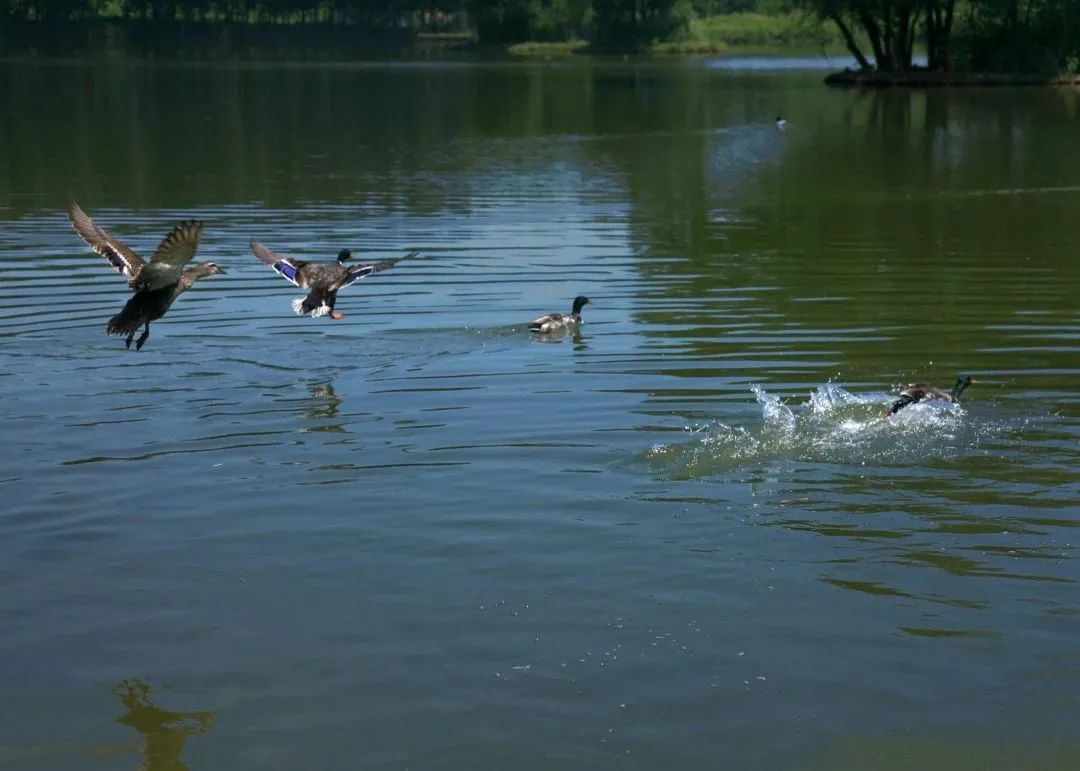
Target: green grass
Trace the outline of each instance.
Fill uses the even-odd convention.
[[[754,13],[737,13],[709,17],[691,21],[686,40],[657,43],[658,47],[672,47],[702,45],[711,45],[722,48],[808,46],[842,47],[844,42],[833,24],[826,23],[804,14],[767,15]]]
[[[507,51],[512,55],[541,57],[560,56],[586,52],[589,45],[587,41],[575,40],[577,41],[549,42],[526,42],[514,44],[507,47]]]
[[[692,20],[684,38],[656,42],[646,48],[644,52],[658,54],[695,54],[728,53],[740,50],[768,50],[772,52],[822,50],[845,51],[844,42],[834,26],[804,14],[767,15],[752,13],[735,13]],[[512,45],[507,49],[512,55],[549,57],[588,52],[588,43],[584,41],[546,43],[529,42]]]

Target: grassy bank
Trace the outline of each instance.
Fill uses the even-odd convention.
[[[693,54],[726,53],[746,49],[782,51],[788,49],[801,51],[825,49],[839,51],[845,50],[843,41],[835,27],[803,14],[768,15],[753,13],[734,13],[692,20],[684,34],[680,39],[654,42],[643,49],[644,53],[665,54]],[[561,56],[591,51],[587,41],[527,42],[508,46],[510,54],[522,56]]]

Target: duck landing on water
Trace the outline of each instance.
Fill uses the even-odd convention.
[[[529,330],[536,333],[545,334],[557,331],[576,328],[583,324],[581,313],[582,307],[590,302],[588,298],[582,295],[575,298],[570,314],[552,313],[533,320],[529,325]]]
[[[899,397],[882,416],[888,417],[908,406],[923,401],[940,401],[950,403],[959,403],[959,398],[963,391],[976,381],[969,376],[959,376],[951,391],[949,391],[922,383],[910,385],[901,390]]]
[[[343,288],[367,276],[393,267],[402,260],[417,256],[418,252],[412,252],[402,257],[370,264],[346,266],[345,262],[353,258],[351,251],[343,249],[339,253],[336,262],[307,262],[294,259],[274,252],[255,240],[251,240],[249,246],[258,259],[273,269],[295,286],[309,290],[308,296],[293,301],[292,306],[295,313],[315,318],[326,315],[335,320],[345,317],[334,311],[338,291]]]
[[[150,335],[150,323],[163,317],[177,298],[200,279],[212,275],[225,274],[226,271],[213,262],[204,262],[183,270],[179,279],[175,284],[159,289],[142,289],[137,291],[125,305],[123,309],[109,321],[107,331],[108,335],[126,335],[126,347],[130,348],[136,331],[141,327],[145,327],[143,333],[136,342],[136,350],[141,350]]]
[[[107,331],[108,335],[126,335],[126,346],[130,348],[135,332],[142,326],[145,330],[136,343],[136,350],[142,349],[150,334],[150,323],[163,317],[177,298],[198,280],[206,276],[226,273],[216,263],[206,262],[190,267],[184,267],[196,254],[203,227],[202,223],[195,221],[182,222],[172,229],[156,248],[149,261],[145,261],[122,241],[112,236],[97,225],[76,203],[72,202],[69,207],[68,214],[74,228],[93,250],[106,258],[117,271],[126,277],[134,294],[121,311],[109,321]]]

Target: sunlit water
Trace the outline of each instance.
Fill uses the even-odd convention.
[[[1074,768],[1078,759],[1080,423],[1080,157],[1075,151],[1077,93],[1057,90],[866,93],[826,90],[815,73],[700,61],[415,65],[186,64],[105,58],[0,62],[0,371],[4,448],[0,515],[1,768],[397,768]],[[183,296],[138,354],[104,333],[106,321],[128,299],[123,280],[76,238],[63,213],[69,197],[144,255],[180,217],[207,221],[200,257],[227,267]],[[247,251],[250,237],[304,259],[328,259],[347,246],[374,260],[419,249],[420,256],[341,292],[341,322],[293,316],[294,290]],[[978,376],[959,406],[923,403],[882,419],[897,386],[921,379],[948,387],[959,372]],[[591,297],[580,334],[539,340],[526,331],[531,317],[568,308],[577,293]]]

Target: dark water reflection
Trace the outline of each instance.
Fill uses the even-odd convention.
[[[146,768],[368,768],[965,767],[953,758],[989,758],[984,767],[1073,768],[1077,701],[1080,348],[1080,156],[1072,151],[1080,96],[1069,89],[858,93],[823,89],[819,73],[762,72],[692,61],[412,65],[191,64],[104,58],[0,62],[0,176],[0,384],[4,385],[0,531],[0,660],[11,663],[0,690],[11,709],[0,744],[0,768],[131,767],[136,756],[85,750],[128,745],[101,739],[116,705],[109,688],[134,673],[123,720],[145,735]],[[76,239],[62,212],[70,196],[132,245],[147,251],[180,216],[208,221],[200,254],[230,270],[184,295],[138,355],[103,330],[126,297],[122,281]],[[342,292],[343,322],[301,320],[288,311],[296,291],[250,257],[249,237],[302,257],[327,259],[345,246],[378,257],[419,249],[421,256]],[[948,384],[961,371],[979,376],[960,409],[928,405],[882,421],[891,387],[916,378]],[[580,334],[533,341],[525,325],[583,293],[592,299]]]

